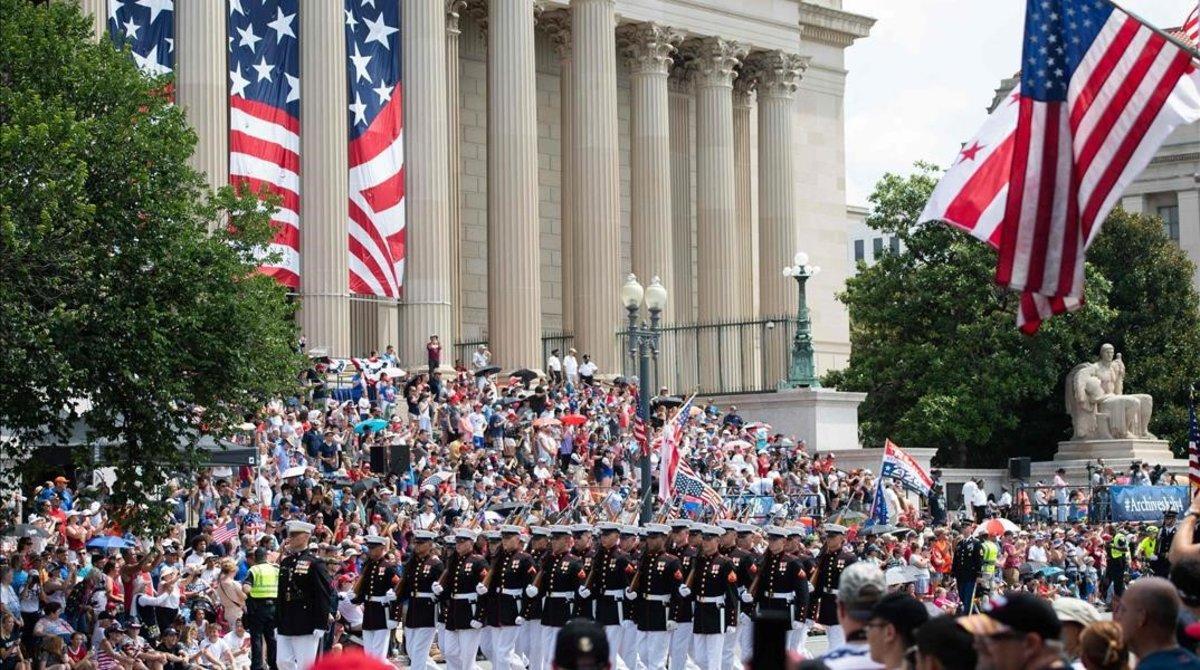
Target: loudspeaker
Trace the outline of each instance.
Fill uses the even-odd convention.
[[[388,466],[388,447],[381,445],[370,447],[369,461],[372,473],[379,475],[386,474]]]
[[[403,476],[407,474],[410,468],[411,454],[411,449],[409,445],[404,444],[390,446],[390,452],[389,473],[398,476]]]
[[[1010,458],[1008,462],[1008,474],[1010,479],[1017,480],[1026,480],[1030,479],[1031,473],[1031,459],[1027,457],[1018,457],[1016,458]]]

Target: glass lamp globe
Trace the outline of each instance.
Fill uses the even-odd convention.
[[[656,311],[660,311],[665,308],[668,300],[668,293],[665,287],[663,286],[659,277],[655,276],[644,292],[647,308]]]
[[[634,309],[640,306],[644,295],[644,288],[638,281],[634,274],[629,274],[625,283],[620,290],[620,298],[624,306],[629,309]]]

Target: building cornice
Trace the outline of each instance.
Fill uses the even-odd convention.
[[[875,22],[873,18],[826,7],[801,0],[799,4],[799,20],[803,41],[814,42],[840,47],[850,46],[856,39],[867,37]]]

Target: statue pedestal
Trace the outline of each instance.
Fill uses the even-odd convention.
[[[1114,466],[1123,461],[1139,460],[1154,463],[1171,461],[1175,459],[1166,440],[1129,438],[1125,439],[1082,440],[1062,441],[1058,443],[1058,449],[1054,461],[1094,460],[1101,457]]]
[[[865,393],[842,392],[831,389],[798,388],[781,390],[769,393],[717,396],[713,398],[723,411],[731,405],[737,405],[740,415],[748,421],[763,421],[771,425],[775,432],[794,436],[806,443],[808,453],[860,449],[858,434],[858,406],[867,398]]]

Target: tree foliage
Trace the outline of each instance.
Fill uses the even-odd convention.
[[[1160,220],[1116,210],[1089,251],[1086,269],[1086,306],[1077,313],[1051,318],[1033,338],[1018,334],[1014,322],[1017,296],[994,285],[995,251],[964,234],[942,224],[916,225],[917,218],[933,189],[940,170],[920,162],[911,176],[885,175],[871,196],[872,211],[867,224],[886,235],[897,235],[906,249],[859,270],[840,297],[850,308],[852,352],[849,368],[830,373],[825,382],[841,389],[869,393],[861,411],[861,436],[866,444],[879,444],[888,437],[903,445],[938,448],[941,464],[1000,465],[1010,456],[1051,457],[1058,441],[1069,438],[1071,425],[1062,400],[1065,375],[1075,363],[1093,359],[1101,343],[1110,342],[1124,355],[1128,368],[1125,392],[1151,393],[1156,403],[1151,429],[1181,454],[1186,446],[1188,384],[1200,378],[1200,302],[1192,283],[1195,267],[1166,236]]]
[[[238,198],[227,188],[213,195],[187,163],[196,139],[182,112],[159,93],[164,82],[145,79],[124,54],[89,40],[90,26],[72,2],[36,6],[23,0],[0,0],[0,184],[0,377],[0,426],[26,440],[47,432],[64,437],[74,422],[75,409],[91,405],[85,416],[93,438],[124,443],[106,452],[106,464],[118,470],[110,504],[127,515],[126,527],[150,528],[162,515],[148,505],[168,475],[187,466],[190,450],[179,449],[181,439],[193,439],[199,429],[222,435],[265,397],[279,393],[295,383],[294,330],[286,297],[270,279],[255,273],[255,253],[270,237],[269,211],[252,198]],[[208,231],[215,220],[233,224]]]

